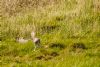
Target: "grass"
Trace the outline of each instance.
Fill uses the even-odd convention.
[[[100,67],[100,41],[100,6],[99,4],[100,2],[97,0],[51,0],[48,3],[48,0],[41,0],[43,1],[37,0],[26,0],[28,1],[23,0],[19,1],[20,0],[9,1],[9,2],[5,0],[1,2],[1,6],[2,10],[1,9],[0,26],[0,66],[3,67]],[[38,36],[41,40],[41,45],[44,47],[37,49],[36,51],[32,51],[34,50],[34,45],[31,40],[27,43],[23,44],[16,42],[16,37],[23,37],[28,39],[31,38],[30,34],[32,30],[35,30],[36,32],[37,38]],[[71,47],[75,44],[76,44],[79,43],[83,44],[86,48],[87,49],[78,48]],[[45,47],[46,45],[47,47],[47,48]]]
[[[13,41],[7,43],[7,40],[6,42],[2,42],[0,46],[0,54],[1,58],[0,56],[1,59],[0,64],[1,62],[1,66],[5,67],[6,66],[10,66],[8,67],[13,66],[18,67],[23,66],[30,67],[32,66],[39,67],[43,66],[41,67],[61,67],[65,66],[72,67],[74,66],[79,67],[98,67],[100,66],[99,61],[100,63],[99,57],[100,59],[100,54],[99,50],[100,52],[99,40],[97,39],[95,43],[93,40],[91,41],[87,39],[86,41],[86,39],[82,39],[81,42],[85,44],[87,48],[88,49],[81,50],[80,52],[76,51],[74,52],[69,45],[74,44],[72,43],[76,43],[79,42],[75,39],[69,39],[65,41],[66,42],[63,42],[67,44],[64,44],[68,46],[63,49],[63,50],[55,48],[50,48],[50,47],[46,49],[40,48],[42,49],[38,49],[35,51],[33,51],[34,47],[32,43],[30,42],[26,44],[20,44],[15,42],[11,42]],[[55,57],[54,56],[50,59],[47,58],[51,57],[51,55],[48,55],[53,52],[57,52],[59,55]],[[46,55],[46,56],[44,57],[49,60],[42,59],[38,60],[40,59],[36,59],[36,57],[42,56]]]

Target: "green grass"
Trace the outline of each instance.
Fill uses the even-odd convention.
[[[63,49],[53,48],[48,47],[50,48],[44,49],[45,48],[38,49],[35,51],[33,51],[34,47],[34,46],[31,41],[26,44],[20,44],[15,42],[9,41],[9,42],[7,41],[1,42],[0,49],[0,60],[1,58],[0,62],[1,66],[6,67],[4,66],[10,67],[12,66],[19,67],[23,66],[28,67],[34,66],[35,67],[62,67],[66,66],[71,67],[85,67],[83,66],[88,67],[98,67],[100,66],[99,61],[100,63],[100,39],[96,39],[95,43],[94,40],[91,40],[91,41],[88,39],[81,39],[80,41],[76,39],[67,39],[64,43],[66,44],[63,44],[67,46]],[[76,42],[80,42],[85,44],[87,49],[81,50],[80,52],[76,51],[75,52],[71,49],[70,45],[74,43],[78,43]],[[52,53],[53,52],[57,52],[59,55],[55,57],[54,56],[50,59],[47,60],[43,59],[36,59],[36,57],[41,56]],[[44,57],[46,58],[50,57],[52,56],[48,55],[46,56]],[[61,42],[59,40],[60,44]],[[58,42],[54,42],[57,43],[58,43]]]
[[[50,0],[50,2],[49,2],[46,0],[26,0],[28,1],[23,0],[19,1],[20,0],[9,1],[9,2],[5,0],[0,3],[2,3],[1,5],[2,11],[1,9],[2,15],[1,13],[2,17],[0,17],[0,67],[100,67],[100,4],[99,6],[100,1],[96,0]],[[21,44],[15,41],[17,36],[18,37],[31,38],[30,34],[32,30],[35,30],[36,32],[37,38],[38,36],[41,40],[41,45],[44,47],[37,49],[36,50],[35,52],[34,50],[34,45],[31,40],[27,43],[23,44]],[[75,43],[81,43],[85,45],[86,49],[81,49],[75,48],[75,51],[71,46]],[[6,2],[7,5],[8,3],[8,6],[4,4]],[[48,46],[46,49],[45,46]],[[42,58],[42,59],[39,58],[43,57]],[[17,1],[19,2],[14,2]]]

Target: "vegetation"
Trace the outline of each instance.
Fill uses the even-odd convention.
[[[98,0],[8,0],[1,0],[0,5],[0,10],[1,8],[0,15],[0,62],[0,66],[3,67],[100,67],[100,1]],[[19,37],[23,37],[27,39],[29,39],[31,38],[30,34],[34,29],[38,38],[39,37],[41,40],[41,44],[43,47],[36,50],[37,51],[33,51],[34,49],[34,44],[31,39],[28,43],[23,44],[16,42],[16,38]]]

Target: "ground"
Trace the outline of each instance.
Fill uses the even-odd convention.
[[[1,2],[1,4],[0,8],[2,8],[1,12],[0,23],[0,67],[100,67],[100,4],[99,6],[100,2],[99,0],[53,0],[48,1],[48,0],[23,0],[19,0],[7,1],[5,0]],[[31,39],[31,34],[30,34],[34,29],[36,33],[36,37],[40,38],[42,48],[37,48],[34,52],[34,44]],[[19,38],[22,37],[30,40],[26,43],[20,43],[16,41],[16,38]]]

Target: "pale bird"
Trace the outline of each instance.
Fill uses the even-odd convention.
[[[33,41],[35,45],[35,49],[34,50],[37,48],[41,47],[40,44],[40,39],[36,37],[35,36],[35,32],[33,30],[31,33],[32,41]]]
[[[17,38],[17,42],[22,43],[27,43],[29,41],[27,40],[22,37],[19,38]]]

